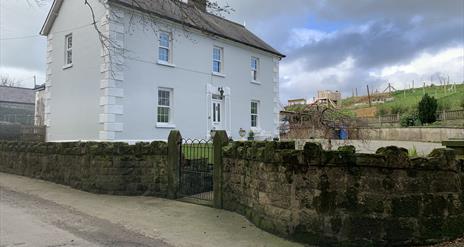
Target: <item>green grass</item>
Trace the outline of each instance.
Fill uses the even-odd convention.
[[[381,105],[377,105],[378,110],[378,114],[384,115],[389,114],[400,114],[415,111],[419,102],[422,98],[425,92],[431,96],[435,97],[438,101],[439,106],[438,111],[447,110],[458,110],[463,109],[464,105],[464,84],[460,84],[456,86],[456,92],[445,91],[443,86],[429,86],[424,89],[420,88],[412,90],[400,90],[392,93],[394,100]],[[349,107],[353,103],[353,98],[349,98],[344,100],[343,105]]]
[[[213,145],[212,143],[208,143],[206,144],[182,144],[182,154],[183,152],[185,158],[188,159],[199,159],[208,158],[209,165],[214,163],[214,154]]]
[[[414,148],[409,149],[408,152],[409,157],[418,157],[417,149],[416,148],[414,144],[413,147]]]

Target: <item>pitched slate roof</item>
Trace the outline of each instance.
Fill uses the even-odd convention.
[[[244,26],[209,13],[199,10],[190,5],[180,2],[177,4],[172,3],[172,0],[108,0],[111,2],[144,12],[147,12],[168,20],[182,24],[210,34],[234,41],[243,44],[274,54],[281,57],[286,57],[248,30]]]
[[[14,87],[10,87],[0,86],[0,102],[18,103],[23,104],[35,104],[35,93],[33,89]]]
[[[181,24],[185,26],[199,30],[208,34],[226,39],[255,48],[264,51],[271,53],[280,57],[286,57],[284,55],[269,45],[250,31],[244,26],[209,13],[196,9],[192,5],[182,4],[175,4],[171,2],[176,0],[109,0],[109,3],[116,4],[143,12],[174,22]],[[64,0],[55,0],[43,28],[42,27],[41,35],[48,35],[52,25],[58,13],[60,6]]]

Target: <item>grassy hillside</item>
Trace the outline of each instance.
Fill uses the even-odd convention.
[[[392,93],[393,100],[382,104],[376,105],[377,109],[377,113],[382,115],[403,113],[415,111],[419,102],[425,93],[427,93],[438,100],[439,110],[455,110],[464,109],[464,85],[462,84],[456,86],[456,91],[451,92],[450,90],[446,91],[444,86],[430,86],[425,88],[425,90],[421,88],[413,90],[402,90]],[[362,101],[362,102],[367,104],[355,106],[355,104],[360,102],[355,98],[348,98],[343,101],[343,106],[348,109],[356,109],[368,107],[367,102]]]

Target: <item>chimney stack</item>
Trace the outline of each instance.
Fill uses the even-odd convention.
[[[206,12],[207,2],[207,0],[191,0],[196,8],[204,12]]]

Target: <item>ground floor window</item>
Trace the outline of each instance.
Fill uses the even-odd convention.
[[[157,117],[157,122],[160,123],[170,123],[171,121],[172,109],[172,89],[171,89],[162,88],[158,89],[158,96]]]
[[[257,101],[251,101],[251,127],[258,127],[259,115],[259,102]]]

